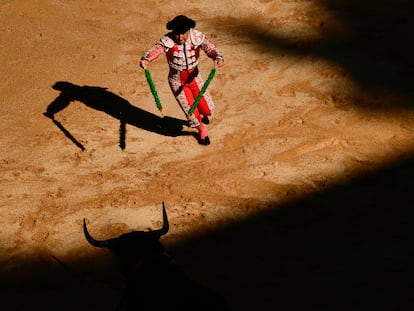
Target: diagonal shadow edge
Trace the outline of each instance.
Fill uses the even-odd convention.
[[[391,8],[383,3],[359,6],[355,4],[348,7],[341,1],[326,0],[317,2],[323,7],[322,12],[331,14],[337,22],[324,21],[322,16],[306,17],[310,19],[308,27],[313,27],[316,36],[304,36],[300,34],[287,34],[278,30],[276,25],[252,22],[250,18],[237,18],[229,17],[219,26],[225,31],[251,45],[258,47],[263,51],[272,55],[286,55],[299,58],[306,57],[321,60],[325,60],[342,68],[349,79],[354,82],[356,86],[353,96],[362,96],[363,100],[352,100],[353,105],[363,109],[391,109],[413,108],[412,101],[414,97],[412,70],[414,65],[411,55],[414,51],[414,41],[411,34],[414,29],[414,21],[409,17],[414,5],[406,1],[399,1]],[[336,25],[344,25],[345,31],[338,30]],[[389,100],[388,96],[392,96],[395,100]],[[380,104],[384,99],[388,102]],[[368,104],[369,100],[376,103]]]
[[[383,308],[387,306],[392,309],[412,307],[414,303],[411,293],[413,287],[414,265],[414,198],[412,194],[414,187],[414,158],[387,166],[376,171],[303,198],[286,203],[225,228],[215,230],[204,236],[186,240],[173,246],[177,261],[193,270],[193,274],[204,280],[209,280],[211,286],[218,289],[228,297],[234,310],[302,310],[307,307],[316,310],[350,310],[358,306],[363,309],[374,306]],[[213,254],[208,254],[209,250],[214,250]]]
[[[269,210],[246,219],[168,246],[179,265],[194,278],[219,291],[226,299],[233,310],[301,310],[305,307],[320,310],[338,310],[363,309],[367,307],[407,308],[414,306],[411,294],[414,283],[413,279],[414,241],[414,198],[412,194],[414,187],[414,157],[403,161],[393,163],[377,171],[337,185],[330,189],[280,205],[274,205]],[[120,281],[117,277],[117,263],[107,256],[85,255],[85,251],[79,250],[74,258],[60,258],[63,262],[70,261],[72,269],[83,272],[82,276],[69,274],[44,254],[37,259],[43,264],[39,280],[11,286],[3,284],[2,301],[6,304],[24,288],[28,288],[35,298],[30,303],[35,306],[57,286],[57,298],[71,295],[78,289],[82,298],[102,301],[102,284],[112,284],[112,289],[105,288],[105,300],[116,301],[120,291]],[[34,257],[18,263],[32,270],[38,268]],[[85,274],[94,281],[88,287],[87,296],[83,297]]]

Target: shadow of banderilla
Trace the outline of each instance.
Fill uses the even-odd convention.
[[[121,149],[125,149],[126,124],[128,124],[143,129],[147,131],[170,137],[194,135],[194,133],[183,130],[183,126],[189,123],[185,120],[181,120],[176,118],[165,116],[163,118],[130,104],[127,100],[107,90],[108,88],[92,86],[80,86],[69,82],[59,81],[54,84],[52,88],[62,93],[52,102],[48,106],[44,115],[52,119],[56,126],[78,147],[82,150],[86,149],[61,123],[54,118],[54,115],[69,106],[70,102],[77,101],[81,102],[89,107],[104,112],[120,121],[120,141],[119,145]]]

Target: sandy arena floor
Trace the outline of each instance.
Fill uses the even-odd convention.
[[[407,1],[286,0],[222,1],[42,0],[30,1],[0,1],[0,181],[0,310],[114,310],[124,286],[116,257],[104,250],[90,247],[83,236],[82,221],[87,218],[90,230],[99,238],[111,237],[133,230],[149,230],[161,226],[161,207],[164,200],[172,227],[162,241],[182,268],[194,279],[222,294],[232,310],[366,310],[370,308],[393,310],[413,310],[414,217],[414,80],[413,3]],[[163,56],[149,66],[164,108],[164,117],[158,112],[139,62],[142,53],[166,33],[165,23],[179,13],[197,20],[197,28],[207,34],[225,54],[225,66],[218,71],[209,88],[217,107],[208,127],[212,145],[198,146],[194,131],[185,125],[183,115],[171,94],[166,79],[168,68]],[[71,104],[56,114],[54,122],[42,114],[53,101],[64,98]],[[200,69],[206,79],[214,64],[203,54]],[[64,90],[77,90],[68,97]]]

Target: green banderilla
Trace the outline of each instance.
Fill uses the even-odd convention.
[[[151,93],[152,93],[156,103],[157,108],[161,111],[162,111],[162,107],[158,94],[156,90],[155,85],[153,81],[150,73],[148,69],[145,69],[145,75],[148,83],[150,87]]]
[[[188,113],[189,113],[190,116],[193,113],[202,97],[204,94],[207,88],[214,76],[216,71],[216,68],[213,68],[210,73],[208,78],[205,82],[200,92],[196,98],[193,104]]]

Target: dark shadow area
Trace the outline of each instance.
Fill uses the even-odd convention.
[[[292,202],[223,229],[174,247],[174,253],[178,261],[201,280],[208,280],[210,286],[224,294],[233,310],[412,310],[414,306],[414,158],[401,163],[396,163],[377,172],[361,177],[323,192]]]
[[[51,118],[61,131],[78,147],[82,150],[86,148],[59,122],[54,119],[54,115],[68,106],[71,102],[76,101],[82,102],[87,106],[96,110],[102,111],[120,121],[120,141],[119,145],[123,150],[126,145],[126,123],[144,130],[162,135],[174,137],[184,135],[190,135],[196,137],[194,133],[183,130],[183,126],[189,123],[186,121],[166,116],[162,118],[158,116],[132,105],[125,99],[109,91],[105,88],[92,86],[80,86],[67,82],[56,82],[52,88],[61,92],[59,96],[54,101],[48,105],[45,116]]]
[[[387,102],[382,108],[399,108],[400,106],[414,108],[413,102],[414,96],[414,79],[412,73],[414,69],[414,60],[412,56],[414,52],[414,20],[411,15],[414,10],[414,2],[405,0],[387,1],[373,1],[320,0],[315,2],[327,16],[321,16],[313,12],[303,12],[308,22],[305,27],[314,29],[318,35],[313,38],[294,34],[290,37],[276,35],[277,26],[261,26],[242,19],[233,18],[228,30],[235,35],[243,39],[247,38],[249,43],[255,44],[267,52],[279,55],[285,54],[300,57],[313,57],[317,60],[322,59],[339,65],[350,79],[358,85],[362,93],[370,95],[371,101],[380,100],[384,94],[399,96],[400,101]],[[354,100],[353,104],[364,107],[364,102]],[[277,20],[279,16],[273,16]]]
[[[125,289],[119,304],[117,310],[179,310],[186,311],[201,310],[208,311],[213,310],[222,311],[229,310],[222,298],[214,292],[191,279],[174,261],[165,251],[164,245],[158,240],[169,231],[169,223],[167,213],[163,202],[163,223],[162,228],[148,231],[131,231],[118,236],[102,240],[97,240],[90,234],[84,219],[84,232],[85,238],[93,247],[108,249],[119,258],[121,270],[125,280]],[[162,300],[159,296],[160,286],[168,284],[174,285],[162,293]]]
[[[168,247],[176,262],[190,277],[221,294],[233,310],[411,310],[414,306],[414,204],[414,158],[391,165],[368,175],[359,177],[322,192],[279,206],[271,206],[271,210],[225,227],[217,228],[196,238]],[[123,288],[119,263],[106,253],[101,252],[97,257],[84,259],[85,251],[74,252],[74,262],[69,270],[45,253],[37,259],[32,257],[25,262],[15,262],[16,266],[23,265],[22,271],[37,272],[38,277],[31,281],[18,282],[12,286],[3,277],[0,281],[0,299],[5,310],[25,310],[30,307],[42,310],[88,310],[113,310],[120,298]],[[163,291],[167,291],[175,283],[159,284],[160,300]],[[21,299],[25,295],[31,299]],[[20,308],[13,308],[16,303]]]

